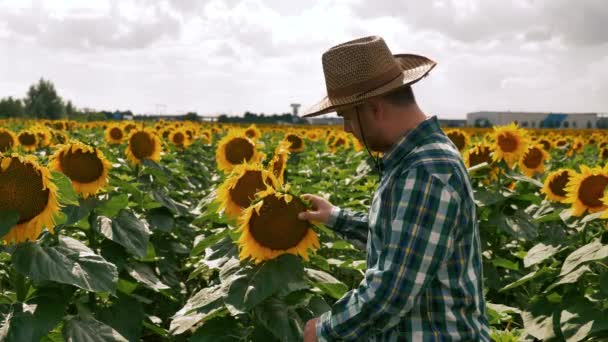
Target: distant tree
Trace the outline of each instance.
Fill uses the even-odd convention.
[[[6,118],[7,117],[24,117],[24,109],[21,99],[13,99],[11,96],[6,98],[0,99],[0,117]]]
[[[54,119],[60,119],[65,117],[65,110],[63,101],[59,95],[58,95],[52,82],[45,80],[41,78],[38,83],[31,86],[24,101],[25,103],[25,110],[28,114],[39,118]]]
[[[188,112],[188,113],[182,116],[182,120],[193,121],[199,121],[199,118],[197,113],[195,112]]]
[[[75,115],[77,111],[77,110],[73,105],[71,101],[72,100],[69,100],[66,105],[65,108],[65,114],[69,117],[71,117]]]

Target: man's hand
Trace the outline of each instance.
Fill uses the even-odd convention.
[[[307,322],[305,327],[304,334],[304,342],[317,342],[316,329],[316,324],[319,319],[320,318],[316,317]]]
[[[305,194],[300,197],[303,199],[311,202],[312,206],[312,211],[308,211],[299,213],[298,218],[301,220],[315,221],[323,224],[327,223],[330,216],[331,212],[334,207],[330,202],[321,197],[309,194]]]

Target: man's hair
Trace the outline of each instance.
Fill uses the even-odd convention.
[[[415,97],[412,90],[411,86],[407,85],[408,86],[403,86],[382,96],[382,98],[391,104],[397,106],[406,106],[411,104],[416,103]]]

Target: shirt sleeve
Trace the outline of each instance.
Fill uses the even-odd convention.
[[[367,241],[369,227],[368,220],[368,213],[357,213],[337,207],[334,207],[329,217],[328,226],[341,237],[360,249],[365,249]]]
[[[396,325],[405,314],[412,310],[417,298],[435,276],[441,264],[445,262],[453,245],[454,231],[459,210],[459,199],[450,186],[421,167],[405,172],[395,182],[391,190],[391,197],[394,202],[390,204],[392,216],[387,222],[388,227],[380,227],[383,245],[379,249],[378,262],[374,265],[369,265],[362,281],[358,287],[348,292],[333,305],[332,310],[321,315],[317,325],[317,336],[320,341],[339,339],[351,340],[382,333]]]

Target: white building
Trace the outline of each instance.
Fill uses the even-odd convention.
[[[599,118],[598,113],[551,113],[529,112],[487,112],[475,112],[467,114],[467,126],[472,127],[488,127],[496,125],[507,125],[513,122],[517,123],[520,127],[535,128],[561,128],[590,129],[598,128],[598,122]]]

